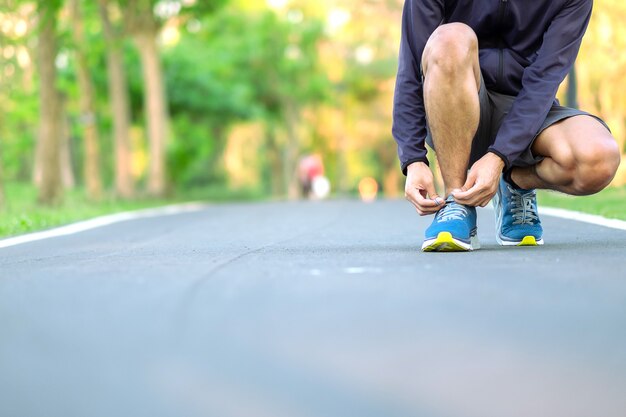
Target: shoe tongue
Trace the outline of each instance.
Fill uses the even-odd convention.
[[[447,203],[445,204],[452,203],[456,203],[456,202],[453,196],[451,195],[447,197],[445,201]]]

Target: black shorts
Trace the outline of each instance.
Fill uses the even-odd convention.
[[[488,148],[493,144],[504,119],[512,107],[516,97],[491,91],[486,88],[481,74],[481,86],[479,91],[480,117],[479,126],[472,144],[469,167],[487,153]],[[512,166],[532,166],[542,161],[542,156],[533,154],[531,148],[537,136],[546,129],[560,121],[577,115],[587,115],[595,118],[610,131],[606,123],[598,117],[580,110],[554,104],[540,129],[527,148],[516,160],[512,161]],[[432,148],[436,149],[429,131],[425,142]]]

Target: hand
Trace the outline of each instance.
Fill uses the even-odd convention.
[[[405,198],[414,205],[419,215],[423,216],[436,213],[441,208],[445,205],[445,201],[437,195],[434,185],[433,175],[429,167],[424,162],[416,162],[408,166],[405,190]]]
[[[485,207],[497,192],[500,176],[505,165],[501,158],[493,153],[490,152],[474,163],[469,172],[465,183],[461,190],[455,190],[452,193],[457,203],[465,205]]]

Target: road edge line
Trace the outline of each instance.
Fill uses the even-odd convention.
[[[551,207],[545,207],[539,206],[539,214],[544,214],[550,216],[592,224],[614,229],[622,230],[626,231],[626,221],[615,219],[610,219],[602,216],[564,209]]]
[[[195,202],[177,204],[131,211],[116,213],[97,217],[42,231],[34,232],[7,238],[0,240],[0,249],[47,239],[71,235],[119,223],[127,221],[165,216],[196,212],[205,209],[208,205],[207,203]]]

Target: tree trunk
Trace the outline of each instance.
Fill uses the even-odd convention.
[[[79,102],[81,115],[80,121],[83,128],[84,142],[84,178],[88,197],[92,200],[99,200],[102,195],[102,181],[100,165],[100,145],[95,108],[94,89],[93,82],[91,78],[86,53],[86,43],[84,35],[83,22],[80,7],[80,0],[70,0],[70,6],[77,65],[77,77],[80,94]]]
[[[40,151],[41,180],[38,199],[40,203],[48,205],[58,204],[62,197],[62,191],[60,163],[60,118],[59,93],[56,87],[56,81],[57,73],[55,63],[57,53],[54,8],[50,3],[44,0],[39,0],[38,9],[40,21],[40,28],[38,36],[39,69],[40,77],[40,122],[38,139]]]
[[[122,51],[110,20],[107,0],[99,0],[99,8],[107,50],[107,61],[108,83],[113,121],[115,157],[115,190],[120,197],[129,198],[134,195],[134,186],[132,174],[132,160],[130,140],[130,110],[126,72],[124,67]]]
[[[164,196],[166,189],[166,158],[165,151],[169,125],[168,120],[168,115],[162,69],[156,39],[157,35],[156,31],[148,30],[135,33],[134,37],[139,51],[143,70],[144,88],[144,104],[149,144],[149,165],[148,190],[151,195],[158,196]]]
[[[71,189],[75,187],[76,183],[74,172],[71,148],[71,140],[70,125],[66,110],[66,103],[64,97],[61,97],[59,102],[60,112],[60,137],[59,135],[60,143],[60,165],[62,185],[66,189]]]

